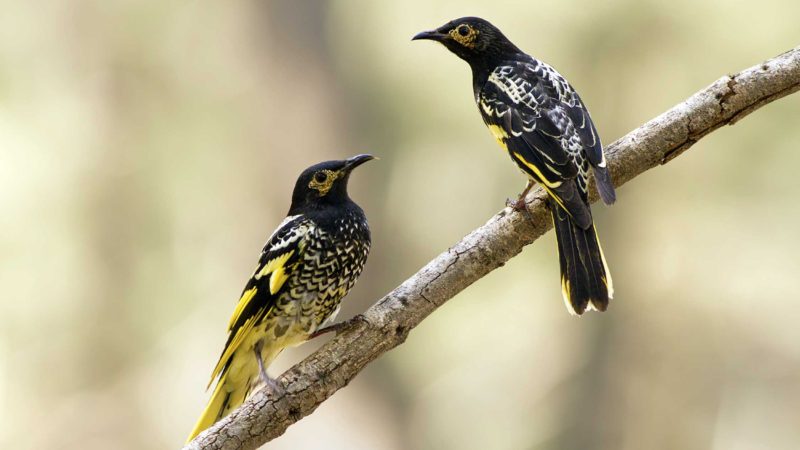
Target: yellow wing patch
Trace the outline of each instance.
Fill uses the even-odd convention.
[[[277,257],[267,262],[261,270],[254,276],[257,280],[265,276],[270,275],[270,280],[269,285],[271,294],[275,294],[282,286],[289,276],[286,274],[284,265],[293,254],[295,250],[292,250]]]
[[[513,154],[517,160],[533,171],[536,175],[546,187],[554,188],[558,187],[563,183],[560,181],[552,182],[548,180],[536,166],[526,161],[519,153],[515,152]]]
[[[288,278],[285,269],[285,264],[294,253],[294,249],[269,261],[258,271],[253,275],[256,280],[270,275],[269,284],[269,289],[271,294],[275,294],[282,286]],[[252,329],[256,320],[258,319],[260,315],[248,318],[245,322],[239,329],[235,330],[235,334],[230,344],[224,350],[212,374],[209,386],[220,373],[225,364],[232,356]],[[245,291],[238,302],[233,314],[229,321],[228,328],[229,332],[234,332],[233,328],[234,326],[253,299],[258,291],[258,287],[254,287]]]
[[[501,147],[506,148],[505,141],[508,137],[508,135],[504,129],[498,125],[491,124],[493,125],[487,125],[490,131],[497,141]]]
[[[272,274],[270,278],[270,282],[269,286],[270,290],[270,293],[274,295],[281,288],[284,283],[288,278],[288,274],[286,274],[283,265],[275,270]]]
[[[213,371],[207,389],[212,384],[214,380],[221,372],[226,362],[230,359],[252,329],[257,319],[260,319],[260,315],[255,315],[246,320],[244,324],[239,328],[230,344],[225,348],[223,353]],[[251,290],[255,291],[256,287]]]
[[[243,293],[228,324],[228,330],[230,331],[241,314],[252,299],[257,291],[257,287],[253,287]]]

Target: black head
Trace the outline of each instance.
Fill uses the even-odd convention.
[[[500,30],[486,20],[476,17],[464,17],[449,22],[434,30],[422,32],[414,36],[412,40],[426,39],[440,42],[452,52],[472,65],[507,59],[521,51],[505,37]]]
[[[310,167],[301,173],[297,180],[293,193],[289,215],[293,215],[316,209],[321,209],[327,206],[343,204],[351,201],[347,192],[347,186],[350,174],[355,168],[368,161],[376,158],[370,154],[360,154],[345,160],[326,161]]]

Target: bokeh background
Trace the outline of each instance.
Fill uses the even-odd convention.
[[[382,157],[353,176],[351,194],[369,214],[375,242],[367,270],[346,301],[340,319],[356,315],[498,210],[525,185],[483,126],[473,104],[468,66],[432,42],[410,42],[411,35],[465,14],[490,18],[522,48],[556,66],[580,90],[607,144],[725,74],[748,67],[800,44],[800,3],[792,0],[731,1],[421,1],[270,1],[188,2],[155,0],[3,2],[0,28],[0,447],[20,449],[178,449],[207,400],[205,385],[225,338],[225,325],[265,239],[285,214],[296,174],[312,163],[368,151]],[[718,130],[671,164],[647,173],[620,189],[616,206],[594,208],[618,293],[609,313],[570,317],[561,303],[555,240],[550,234],[452,300],[412,332],[406,344],[376,361],[346,388],[267,447],[279,449],[796,449],[800,439],[800,247],[797,167],[800,162],[800,95],[764,107],[735,126]],[[313,343],[283,354],[271,371],[275,376],[320,345]]]

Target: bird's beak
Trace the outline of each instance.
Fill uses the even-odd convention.
[[[424,31],[417,34],[411,40],[431,40],[441,42],[449,35],[440,32],[437,30],[431,30],[429,31]]]
[[[350,158],[345,161],[344,169],[349,171],[359,166],[368,161],[378,159],[374,156],[369,154],[360,154]]]

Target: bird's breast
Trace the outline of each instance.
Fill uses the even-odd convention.
[[[296,323],[307,333],[311,333],[323,323],[328,322],[338,309],[342,299],[355,284],[366,262],[370,246],[369,230],[365,222],[343,219],[318,228],[313,236],[309,236],[301,260],[289,276],[286,291],[277,299],[273,317],[294,327]]]

